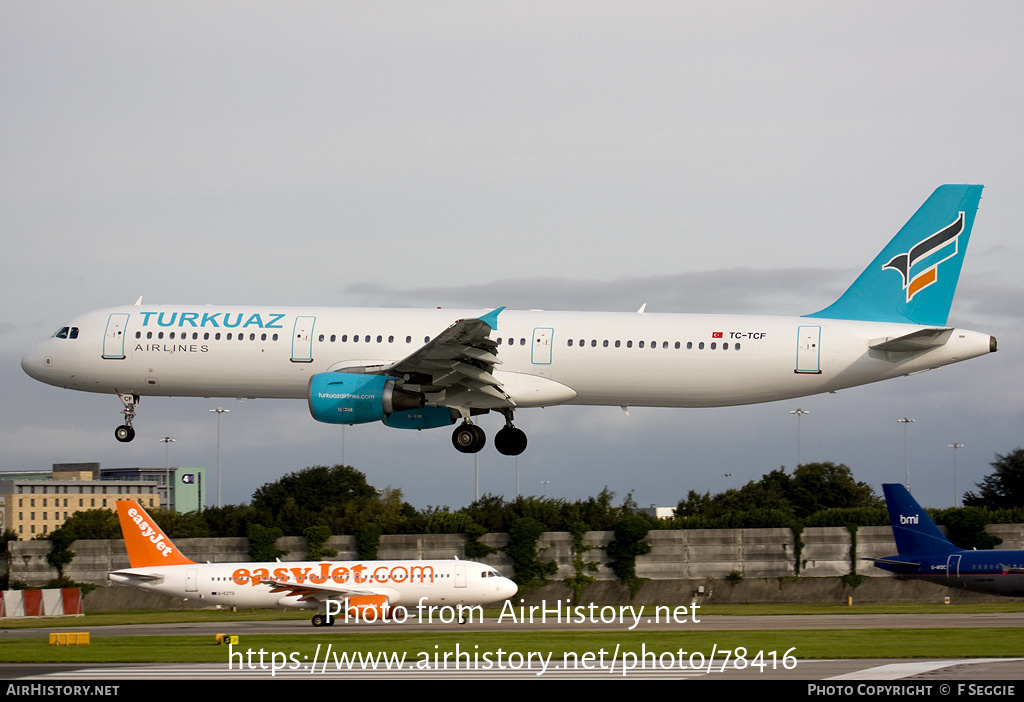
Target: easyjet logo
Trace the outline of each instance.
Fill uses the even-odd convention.
[[[373,568],[363,564],[341,566],[334,563],[322,562],[313,566],[301,566],[276,568],[272,571],[266,568],[237,568],[232,575],[232,580],[238,585],[259,585],[261,581],[270,579],[298,583],[310,582],[316,584],[324,584],[330,580],[337,584],[356,583],[401,583],[408,582],[433,583],[435,578],[434,567],[427,565],[380,566]]]
[[[156,528],[147,521],[139,511],[133,507],[128,509],[128,514],[132,521],[138,528],[142,537],[151,542],[164,557],[170,556],[174,549],[171,545],[164,540],[164,535]]]

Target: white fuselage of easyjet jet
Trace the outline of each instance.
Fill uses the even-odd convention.
[[[287,588],[318,587],[335,588],[386,596],[389,608],[402,606],[414,617],[418,605],[437,607],[486,604],[507,599],[517,592],[515,583],[499,574],[494,568],[480,563],[452,559],[423,561],[403,560],[396,561],[260,563],[215,563],[129,568],[111,572],[108,577],[113,582],[171,596],[200,600],[206,604],[258,608],[324,608],[321,599],[294,594]],[[287,587],[278,587],[260,582],[267,580],[289,583]]]
[[[827,392],[917,372],[982,355],[994,350],[994,340],[987,334],[955,329],[945,343],[916,353],[871,350],[868,345],[924,329],[918,325],[796,317],[524,311],[502,311],[490,338],[498,343],[494,374],[517,408],[563,404],[626,406],[705,407],[757,403]],[[85,313],[25,355],[21,364],[29,375],[48,384],[81,391],[163,396],[307,398],[309,378],[317,372],[391,364],[406,357],[458,319],[480,316],[481,311],[445,310],[171,306],[130,306]]]

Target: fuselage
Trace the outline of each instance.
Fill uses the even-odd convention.
[[[289,593],[260,581],[271,580],[298,585],[323,586],[387,596],[388,607],[402,606],[411,613],[418,605],[435,606],[479,605],[505,600],[517,592],[515,583],[499,574],[493,567],[474,562],[454,560],[343,561],[217,563],[155,566],[123,569],[109,574],[110,581],[162,594],[202,601],[207,604],[253,608],[322,608],[322,599]]]
[[[931,369],[995,351],[995,341],[990,335],[955,329],[944,344],[915,352],[872,350],[869,345],[925,328],[917,325],[798,317],[529,311],[505,310],[489,337],[498,344],[494,375],[518,407],[564,404],[629,406],[704,407],[758,403],[828,392]],[[459,319],[481,316],[481,310],[303,308],[223,306],[135,306],[94,311],[80,316],[24,356],[22,366],[29,375],[48,384],[81,391],[163,396],[306,398],[310,376],[320,372],[391,364],[404,358]]]
[[[939,585],[991,594],[1020,597],[1024,595],[1024,550],[963,550],[950,554],[915,554],[911,556],[897,555],[876,562],[876,566],[907,578],[919,579]],[[914,562],[898,563],[901,559]]]

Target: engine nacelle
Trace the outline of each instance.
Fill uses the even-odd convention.
[[[424,401],[421,395],[397,388],[395,379],[379,375],[328,372],[312,375],[308,387],[308,401],[311,414],[317,421],[338,424],[357,424],[383,420],[394,413],[423,407]]]

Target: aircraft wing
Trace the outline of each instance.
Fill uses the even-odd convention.
[[[492,374],[495,366],[501,363],[497,356],[497,344],[489,338],[490,332],[497,328],[497,316],[505,307],[500,307],[478,318],[458,320],[407,357],[391,365],[341,370],[382,374],[404,379],[404,389],[425,394],[428,405],[489,408],[512,407],[516,404],[503,389],[500,381]]]
[[[383,595],[389,594],[390,588],[372,588],[344,587],[333,584],[318,584],[309,582],[301,583],[283,580],[261,579],[260,584],[268,585],[272,587],[271,593],[287,593],[292,596],[300,596],[301,601],[326,600],[352,596]]]

